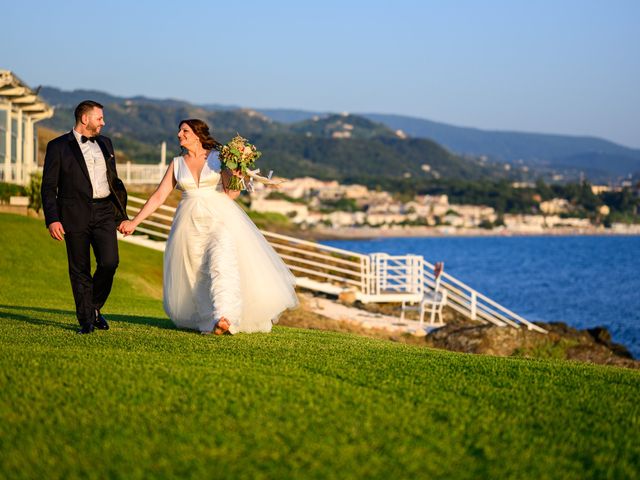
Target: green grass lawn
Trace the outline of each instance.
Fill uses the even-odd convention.
[[[638,371],[558,361],[542,361],[457,354],[337,333],[276,327],[273,333],[214,337],[174,329],[161,307],[161,253],[121,242],[121,258],[114,289],[104,311],[111,322],[111,330],[81,337],[75,334],[76,324],[63,244],[52,241],[40,221],[0,213],[0,478],[443,478],[638,478],[640,474],[640,375]]]

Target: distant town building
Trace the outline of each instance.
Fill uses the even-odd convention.
[[[514,188],[518,189],[529,188],[534,188],[535,184],[533,182],[519,181],[515,181],[517,182],[512,182],[511,186]]]
[[[462,226],[469,227],[474,227],[480,225],[484,220],[492,223],[496,221],[497,217],[494,208],[488,206],[478,205],[452,205],[451,208],[454,211],[463,219]],[[449,222],[453,225],[455,223]]]
[[[350,138],[351,136],[351,132],[349,131],[335,131],[331,133],[332,138],[342,139],[340,138]]]
[[[567,199],[560,198],[554,198],[547,201],[540,202],[540,210],[543,214],[547,215],[551,215],[563,213],[567,213],[571,210],[571,206]]]
[[[596,195],[599,195],[600,193],[612,191],[611,187],[607,185],[592,185],[591,188],[592,193]]]

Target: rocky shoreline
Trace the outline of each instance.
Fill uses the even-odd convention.
[[[302,328],[327,330],[354,334],[425,347],[435,348],[464,353],[489,355],[507,357],[566,360],[636,369],[640,369],[640,360],[635,359],[625,346],[613,342],[607,329],[602,327],[580,330],[559,322],[535,323],[547,330],[546,334],[522,328],[499,327],[494,325],[471,322],[450,309],[444,309],[445,326],[420,334],[400,333],[391,329],[364,327],[361,323],[346,317],[339,320],[330,318],[315,311],[309,306],[308,298],[301,296],[301,307],[296,310],[285,312],[280,319],[280,325]],[[370,305],[356,305],[366,311],[395,315],[396,305]]]

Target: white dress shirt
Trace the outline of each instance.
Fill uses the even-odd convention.
[[[106,162],[101,149],[97,142],[87,141],[83,143],[81,140],[81,135],[73,128],[73,133],[78,143],[86,164],[93,190],[93,199],[107,198],[110,194],[110,191],[107,176]]]

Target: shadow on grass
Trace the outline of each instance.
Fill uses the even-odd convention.
[[[75,323],[71,325],[63,321],[50,320],[38,318],[33,314],[42,313],[49,315],[66,316],[76,318],[75,311],[59,309],[26,306],[6,305],[0,304],[0,318],[6,318],[36,325],[42,325],[58,327],[67,330],[76,330],[79,326]],[[106,314],[105,316],[109,322],[117,322],[144,325],[157,328],[176,330],[175,326],[170,320],[154,317],[124,315],[112,314]],[[27,312],[32,312],[30,316]]]
[[[39,308],[4,305],[0,305],[0,318],[14,320],[35,325],[44,326],[53,326],[61,328],[65,330],[75,330],[79,327],[75,325],[70,325],[66,323],[52,320],[41,319],[27,314],[17,313],[13,310],[17,310],[23,312],[32,311],[30,312],[38,311],[48,313],[73,314],[75,316],[74,312],[58,310],[39,309]]]

